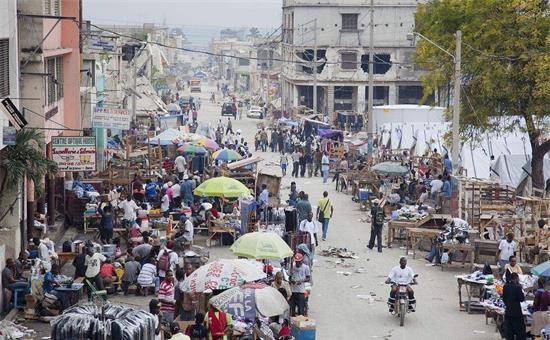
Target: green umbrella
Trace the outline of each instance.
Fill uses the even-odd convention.
[[[201,184],[194,190],[194,194],[198,196],[211,197],[238,197],[244,194],[250,195],[250,191],[245,185],[238,181],[234,179],[222,176],[209,179],[205,181]]]
[[[371,170],[381,175],[392,176],[402,176],[406,175],[409,171],[408,167],[403,166],[399,163],[395,162],[383,162],[375,165],[371,167]]]
[[[538,265],[535,267],[531,269],[531,273],[537,276],[539,276],[550,277],[550,260]]]
[[[271,259],[275,260],[293,256],[293,251],[279,235],[273,232],[252,232],[244,235],[237,239],[230,249],[236,256],[244,257],[254,259]]]

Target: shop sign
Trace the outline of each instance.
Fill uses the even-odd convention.
[[[131,118],[128,110],[126,109],[109,108],[99,107],[95,107],[92,117],[92,128],[103,128],[123,130],[129,130],[130,126]]]
[[[52,137],[51,147],[52,151],[52,158],[56,163],[58,167],[58,171],[74,172],[83,171],[96,171],[96,141],[95,137]]]

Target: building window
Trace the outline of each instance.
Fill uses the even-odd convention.
[[[61,11],[60,0],[44,0],[44,14],[47,15],[59,16],[61,15]]]
[[[0,39],[0,99],[9,96],[10,92],[9,64],[9,39]]]
[[[358,28],[358,14],[354,13],[355,14],[341,14],[342,18],[342,22],[341,29],[346,30],[357,30]]]
[[[250,64],[250,60],[246,58],[239,58],[238,61],[238,65],[241,66],[249,66]]]
[[[357,53],[355,52],[345,52],[341,53],[341,68],[345,70],[353,70],[357,68]]]
[[[423,86],[409,85],[411,86],[398,86],[398,104],[420,104],[423,96]],[[429,105],[433,104],[434,100],[434,95],[432,94],[427,97],[425,104]]]
[[[388,72],[392,66],[391,57],[389,54],[374,54],[374,58],[373,73],[376,74],[384,74]],[[365,73],[369,73],[369,56],[370,55],[366,54],[361,56],[361,65],[362,69]]]
[[[63,96],[63,61],[62,57],[55,57],[51,58],[47,58],[45,61],[45,70],[48,75],[46,78],[46,91],[45,102],[46,106],[51,105],[60,100]]]

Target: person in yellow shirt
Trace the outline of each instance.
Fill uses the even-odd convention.
[[[328,192],[324,190],[323,194],[323,198],[318,201],[317,210],[317,214],[318,220],[322,225],[322,241],[326,241],[329,223],[329,222],[333,215],[333,207],[329,198],[328,197]]]
[[[523,273],[521,268],[517,263],[517,259],[515,255],[513,255],[509,257],[509,262],[505,265],[504,270],[504,276],[507,280],[508,279],[508,275],[512,273],[517,273],[518,275],[522,275]]]

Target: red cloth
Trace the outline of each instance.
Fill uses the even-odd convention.
[[[283,326],[279,332],[278,335],[279,337],[290,336],[291,336],[291,332],[289,327],[287,326]]]
[[[225,334],[225,330],[227,326],[227,321],[225,313],[221,311],[216,311],[211,309],[208,313],[209,323],[209,329],[213,340],[222,339]],[[218,316],[215,314],[218,313]]]
[[[220,216],[218,212],[215,208],[211,208],[210,211],[213,217],[215,218],[219,218]]]
[[[104,278],[107,277],[115,276],[116,275],[115,270],[113,265],[109,263],[105,263],[101,266],[99,275]]]

